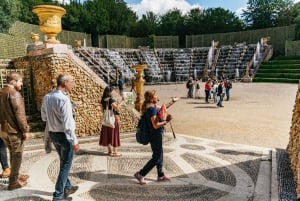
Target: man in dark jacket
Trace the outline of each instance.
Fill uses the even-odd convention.
[[[8,190],[12,190],[20,188],[27,184],[28,175],[19,175],[20,166],[22,161],[23,149],[24,144],[23,141],[27,139],[29,129],[26,118],[24,102],[23,98],[19,91],[21,90],[23,83],[23,76],[17,72],[12,72],[7,75],[7,85],[0,90],[0,106],[1,110],[0,115],[0,136],[8,148],[10,153],[10,158],[11,172],[9,177],[9,181]]]

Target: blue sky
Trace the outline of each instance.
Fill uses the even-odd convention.
[[[152,11],[156,14],[163,14],[169,10],[171,9],[178,8],[184,13],[188,12],[191,8],[199,7],[202,8],[212,8],[221,7],[227,10],[233,11],[236,15],[240,15],[242,13],[242,9],[245,9],[247,5],[248,0],[124,0],[128,5],[130,7],[140,16],[148,11]],[[294,2],[299,2],[300,0],[294,0]]]

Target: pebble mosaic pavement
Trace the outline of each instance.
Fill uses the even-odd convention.
[[[72,183],[79,186],[79,190],[71,196],[76,201],[92,201],[96,200],[115,201],[154,201],[158,200],[163,201],[177,200],[182,201],[263,201],[258,197],[270,194],[270,189],[266,188],[266,193],[256,189],[262,185],[260,177],[261,173],[261,165],[264,161],[271,170],[271,160],[270,153],[271,149],[244,145],[234,144],[181,135],[177,135],[177,139],[173,139],[171,133],[166,133],[164,139],[164,166],[165,174],[171,178],[171,182],[156,182],[156,171],[155,167],[146,177],[147,185],[140,186],[132,175],[143,166],[151,156],[151,147],[137,144],[134,137],[122,139],[122,145],[118,151],[122,153],[122,157],[108,157],[104,147],[99,147],[96,137],[94,142],[81,144],[81,151],[75,155],[70,175]],[[58,156],[54,150],[49,154],[45,154],[43,149],[25,151],[20,172],[31,175],[27,187],[13,191],[7,191],[7,179],[0,179],[0,200],[11,201],[38,201],[51,200],[58,171]]]

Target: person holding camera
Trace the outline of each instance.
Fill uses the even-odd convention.
[[[164,126],[173,119],[170,114],[166,115],[166,108],[168,108],[179,99],[177,98],[172,98],[172,101],[168,103],[158,107],[157,103],[159,100],[155,90],[145,91],[144,97],[144,101],[141,109],[142,115],[146,114],[146,121],[148,121],[150,126],[149,128],[150,130],[150,143],[152,151],[153,152],[152,157],[141,170],[135,173],[134,176],[138,181],[140,185],[146,184],[144,177],[156,166],[158,175],[157,180],[159,182],[170,181],[170,179],[164,174],[163,169],[163,146],[162,148],[163,138]]]

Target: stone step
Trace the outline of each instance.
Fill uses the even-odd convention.
[[[44,149],[44,142],[43,140],[44,132],[31,132],[30,134],[32,138],[26,141],[25,142],[24,149],[25,151],[34,150]],[[96,135],[94,136],[78,137],[79,144],[82,144],[94,142],[98,142],[99,140],[99,135]],[[123,139],[134,138],[135,138],[135,133],[129,132],[127,133],[122,133],[120,134],[121,142]]]

